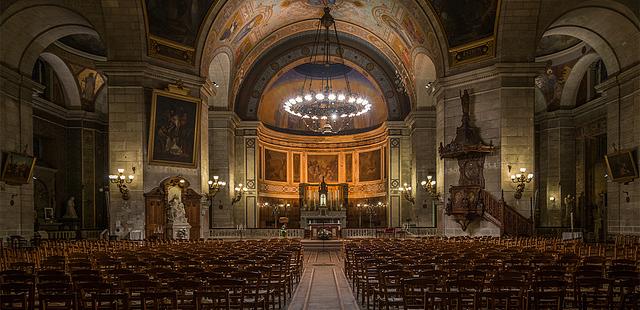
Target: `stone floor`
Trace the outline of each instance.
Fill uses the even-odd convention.
[[[302,278],[293,296],[288,309],[293,310],[330,310],[343,310],[360,309],[356,301],[343,271],[343,261],[339,251],[305,250],[305,267]]]

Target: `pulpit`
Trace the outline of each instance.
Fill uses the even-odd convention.
[[[189,181],[179,176],[175,176],[166,179],[160,182],[159,186],[144,194],[145,198],[145,238],[174,239],[189,239],[196,240],[200,238],[200,203],[202,196],[191,189]]]

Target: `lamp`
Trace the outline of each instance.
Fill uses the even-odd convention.
[[[398,190],[406,200],[413,204],[415,204],[415,198],[413,197],[412,188],[410,185],[409,187],[407,183],[404,183],[404,185],[398,188]]]
[[[219,176],[213,176],[213,180],[209,180],[208,183],[209,193],[208,191],[207,196],[210,202],[216,196],[219,191],[223,189],[226,185],[226,182],[222,181],[219,180]]]
[[[128,187],[125,185],[132,183],[134,178],[135,171],[135,167],[132,167],[133,174],[127,176],[124,174],[125,170],[121,168],[117,169],[118,174],[113,174],[108,176],[110,182],[117,185],[122,196],[122,200],[129,200],[130,196]]]
[[[532,180],[534,175],[532,173],[526,174],[525,173],[527,169],[525,168],[520,168],[520,173],[514,175],[510,175],[511,181],[516,184],[516,191],[514,195],[515,200],[516,199],[521,199],[522,197],[522,193],[524,192],[526,183],[530,183]]]
[[[234,189],[234,196],[231,202],[232,205],[240,201],[247,190],[248,189],[241,184],[237,184],[239,185]]]
[[[369,226],[371,229],[372,225],[372,217],[377,214],[377,208],[383,208],[387,206],[382,202],[380,201],[376,202],[378,203],[372,204],[371,204],[367,202],[363,203],[359,203],[356,205],[359,211],[359,227],[362,227],[362,214],[363,212],[367,214],[369,218]]]
[[[425,180],[424,179],[421,183],[422,188],[428,193],[433,200],[439,200],[440,195],[441,194],[437,192],[437,188],[435,187],[436,183],[436,182],[430,174],[425,182]]]

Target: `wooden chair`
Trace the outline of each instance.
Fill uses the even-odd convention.
[[[38,296],[41,310],[49,309],[54,310],[61,309],[59,310],[75,309],[77,306],[75,293],[70,283],[49,282],[49,283],[38,284]]]
[[[245,289],[245,281],[240,279],[221,278],[223,279],[219,279],[211,281],[212,284],[210,288],[212,292],[223,293],[229,293],[229,303],[231,309],[243,309],[244,305],[245,295],[244,297]]]
[[[436,288],[439,286],[439,282],[436,279],[424,277],[419,278],[408,278],[403,280],[402,285],[403,289],[402,290],[403,294],[402,299],[404,303],[403,305],[404,309],[423,309],[426,301],[425,298],[425,292],[436,292]]]
[[[178,309],[177,296],[176,291],[172,292],[145,292],[141,293],[142,309],[145,310],[153,310]]]
[[[4,309],[11,310],[16,309],[25,310],[29,308],[28,294],[24,293],[8,294],[0,293],[0,309]]]
[[[91,296],[91,309],[96,310],[129,310],[129,298],[128,294],[122,293],[93,293]]]
[[[229,291],[220,292],[208,291],[199,291],[195,292],[193,298],[196,309],[201,310],[231,310],[231,304],[230,295]]]

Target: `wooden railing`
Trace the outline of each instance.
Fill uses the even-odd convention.
[[[508,235],[512,236],[525,235],[531,235],[533,231],[533,223],[531,219],[525,217],[512,207],[506,204],[503,197],[499,200],[493,197],[489,192],[482,190],[481,193],[482,199],[484,203],[484,217],[491,222],[500,227],[501,235]]]
[[[280,238],[280,229],[263,229],[259,228],[251,229],[245,229],[241,230],[230,228],[226,229],[222,228],[223,229],[209,229],[209,238],[220,239],[261,239]],[[304,229],[287,229],[287,238],[304,238]]]

